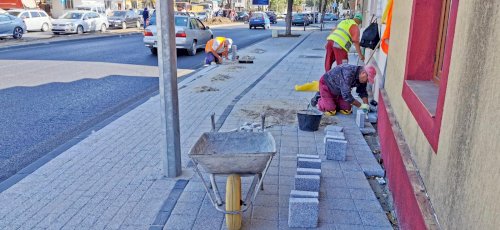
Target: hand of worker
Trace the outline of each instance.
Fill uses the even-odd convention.
[[[365,59],[364,55],[361,54],[359,57],[361,61],[364,61]]]
[[[368,104],[364,104],[364,102],[359,108],[363,110],[363,112],[368,113],[370,109],[369,105]]]

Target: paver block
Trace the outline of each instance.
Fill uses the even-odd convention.
[[[371,176],[384,177],[385,173],[381,166],[374,160],[373,159],[373,163],[367,163],[363,162],[359,163],[359,164],[366,176]]]
[[[290,197],[293,198],[317,198],[319,197],[319,193],[318,192],[306,191],[296,190],[292,190],[290,194]]]
[[[297,163],[297,167],[300,168],[310,168],[321,169],[321,159],[314,159],[302,158],[298,158]]]
[[[312,154],[297,154],[297,158],[301,158],[314,159],[320,159],[319,156],[320,155]]]
[[[341,132],[343,131],[343,127],[339,126],[332,125],[328,125],[327,127],[326,125],[324,132],[325,130],[325,135],[328,132]]]
[[[324,142],[325,144],[328,139],[342,140],[345,140],[346,139],[344,133],[342,132],[327,132],[324,138]]]
[[[359,128],[364,128],[365,126],[366,113],[362,110],[358,109],[356,113],[356,123]]]
[[[316,198],[290,198],[289,205],[288,226],[292,228],[313,228],[317,227],[319,215],[319,200]]]
[[[297,168],[297,175],[321,175],[321,169],[307,168]]]
[[[347,141],[343,140],[336,140],[328,139],[325,145],[325,150],[326,158],[329,160],[344,161],[346,160],[347,148]]]
[[[308,191],[312,191],[319,192],[320,188],[320,176],[316,175],[297,175],[295,176],[295,180],[294,189],[297,190]]]

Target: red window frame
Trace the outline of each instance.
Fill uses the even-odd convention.
[[[435,153],[437,153],[446,89],[452,48],[459,0],[451,0],[451,5],[449,11],[449,17],[446,32],[442,65],[440,80],[436,86],[439,91],[437,98],[437,104],[436,109],[431,111],[424,103],[421,95],[419,96],[415,90],[410,87],[407,81],[433,81],[435,77],[435,59],[438,42],[440,38],[440,23],[442,15],[443,1],[429,0],[414,0],[413,4],[407,55],[407,59],[405,69],[405,81],[403,85],[402,96],[408,107],[431,146]]]

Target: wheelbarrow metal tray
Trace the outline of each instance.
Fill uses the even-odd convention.
[[[276,147],[274,137],[268,132],[209,132],[203,134],[190,151],[189,156],[204,169],[207,173],[218,174],[254,174],[261,173],[265,168],[267,163],[276,152]]]

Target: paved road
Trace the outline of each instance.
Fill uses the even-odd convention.
[[[108,75],[100,78],[85,78],[60,82],[55,80],[28,86],[11,85],[7,87],[0,85],[0,148],[0,183],[28,165],[69,140],[131,104],[156,92],[159,80],[155,77],[112,75]],[[75,67],[67,61],[82,61],[91,66],[95,63],[107,63],[114,68],[119,68],[120,64],[143,66],[147,69],[157,65],[157,60],[143,44],[141,35],[128,36],[38,45],[34,46],[13,48],[0,50],[0,60],[43,60],[52,63],[61,64],[47,68],[41,68],[42,74],[31,74],[19,76],[22,82],[39,81],[41,76],[57,75],[62,70]],[[271,33],[269,30],[249,30],[247,25],[236,26],[214,29],[214,35],[231,37],[240,49],[269,37]],[[187,69],[196,69],[201,66],[205,55],[200,51],[196,56],[188,56],[183,52],[178,53],[178,68]],[[18,66],[0,66],[0,72],[8,69],[11,74],[17,71],[22,72],[34,67],[30,65]],[[0,82],[5,81],[4,76],[0,76]]]

